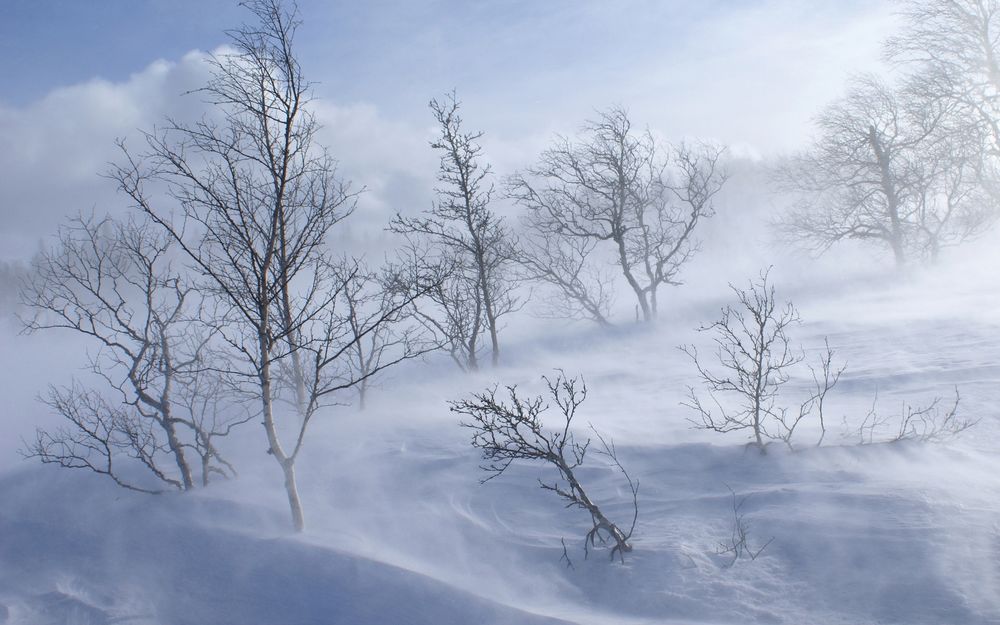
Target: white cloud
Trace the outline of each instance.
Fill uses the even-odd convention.
[[[501,176],[532,163],[556,131],[572,135],[595,110],[616,103],[629,107],[638,126],[648,125],[669,139],[697,137],[730,144],[734,155],[757,157],[800,145],[810,132],[810,119],[821,106],[838,94],[848,73],[869,67],[878,60],[880,41],[891,31],[892,19],[885,3],[802,3],[791,0],[764,0],[733,6],[684,7],[636,0],[628,5],[629,13],[598,3],[583,3],[560,22],[559,5],[537,7],[538,19],[498,23],[501,40],[485,40],[489,24],[475,22],[444,56],[478,63],[492,72],[472,79],[459,72],[448,85],[448,64],[423,63],[425,55],[444,55],[442,48],[410,50],[412,75],[400,77],[387,70],[354,82],[352,91],[335,94],[341,101],[316,100],[314,109],[324,129],[319,138],[339,161],[343,176],[366,189],[350,227],[356,231],[378,232],[395,212],[425,210],[432,198],[437,157],[427,144],[434,134],[430,113],[422,103],[455,84],[469,130],[484,130],[485,155]],[[201,115],[205,107],[198,95],[181,95],[204,84],[208,74],[203,52],[191,52],[175,62],[157,61],[121,82],[97,80],[55,89],[41,99],[21,108],[0,108],[0,167],[6,181],[0,188],[0,257],[24,257],[68,214],[85,209],[113,210],[124,202],[100,175],[118,154],[113,141],[153,127],[165,114],[187,119]],[[621,30],[613,41],[567,41],[575,36],[601,31],[603,25]],[[327,72],[356,72],[366,67],[380,67],[378,58]],[[536,57],[546,49],[563,57]],[[547,32],[521,33],[528,28],[550,28]],[[622,58],[608,54],[620,43]],[[434,29],[432,24],[413,24],[414,29]],[[398,58],[402,52],[386,50],[387,58]],[[331,76],[317,75],[321,88]],[[484,56],[476,62],[477,45]]]
[[[0,108],[0,143],[8,147],[0,153],[0,170],[5,172],[6,183],[0,187],[1,232],[2,256],[21,257],[32,252],[40,238],[53,231],[66,215],[91,208],[110,209],[121,202],[115,198],[113,185],[100,176],[117,154],[115,139],[135,137],[139,128],[147,128],[165,114],[187,114],[201,106],[196,102],[184,101],[179,94],[200,84],[205,74],[202,54],[192,52],[177,63],[158,61],[121,83],[96,80],[54,90],[40,100],[24,108]]]
[[[5,184],[0,187],[0,258],[23,258],[33,253],[41,239],[54,232],[67,215],[94,208],[99,212],[123,210],[126,201],[115,192],[114,184],[100,175],[120,156],[114,141],[120,137],[137,146],[141,140],[140,130],[150,130],[167,116],[182,119],[196,119],[208,111],[196,93],[186,93],[203,85],[209,75],[204,53],[191,52],[177,62],[157,61],[120,83],[97,80],[55,90],[25,108],[0,108],[0,143],[8,147],[0,153],[0,171],[5,171]],[[411,210],[410,204],[427,205],[435,165],[425,130],[381,118],[374,107],[363,103],[341,107],[318,101],[313,109],[324,128],[319,139],[339,161],[342,175],[367,190],[360,200],[354,228],[379,229],[395,210]]]
[[[379,231],[396,212],[412,213],[427,207],[434,182],[436,158],[428,144],[433,135],[430,129],[383,118],[374,105],[363,103],[338,106],[326,102],[317,102],[314,111],[318,121],[324,126],[318,138],[339,162],[339,169],[343,177],[351,181],[354,188],[366,188],[359,201],[358,210],[352,220],[356,228]]]

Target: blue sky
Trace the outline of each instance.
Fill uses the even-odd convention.
[[[531,72],[578,63],[624,62],[631,54],[640,53],[656,38],[668,44],[684,34],[686,26],[698,16],[709,18],[713,12],[754,4],[745,0],[726,3],[650,2],[646,1],[528,0],[369,0],[362,2],[303,0],[299,3],[306,22],[299,44],[329,85],[354,90],[359,83],[402,82],[404,87],[430,76],[445,74],[460,82],[479,72]],[[244,16],[234,0],[4,0],[0,5],[0,70],[6,79],[0,87],[0,96],[6,103],[23,104],[55,87],[98,77],[120,81],[158,58],[173,59],[192,49],[210,50],[224,41],[223,29],[233,26]]]
[[[299,3],[306,22],[299,40],[302,57],[322,96],[343,102],[372,101],[389,114],[404,114],[408,106],[455,86],[468,97],[531,105],[564,101],[596,92],[600,100],[586,104],[596,108],[644,94],[642,74],[675,71],[682,76],[712,60],[734,61],[781,47],[775,40],[798,34],[804,40],[853,28],[859,20],[883,19],[886,3],[867,0],[696,0],[387,0],[345,1],[303,0]],[[210,50],[225,41],[223,30],[240,22],[244,13],[234,0],[2,0],[0,10],[0,102],[22,107],[55,88],[98,77],[113,81],[125,80],[157,59],[175,60],[191,49]],[[838,51],[848,66],[855,50]],[[654,76],[650,86],[661,89],[661,77]],[[802,83],[812,80],[803,70]],[[726,39],[726,28],[736,31]]]
[[[3,0],[0,4],[0,72],[5,78],[0,85],[0,100],[9,104],[22,105],[41,96],[54,87],[69,85],[97,77],[121,81],[158,58],[177,58],[193,48],[208,49],[223,40],[220,31],[241,15],[236,3],[226,0]]]
[[[500,175],[528,165],[556,132],[570,134],[597,109],[619,104],[629,109],[637,126],[648,126],[669,140],[698,138],[723,143],[736,155],[770,156],[802,146],[811,133],[811,119],[825,103],[838,96],[849,74],[874,69],[879,63],[881,42],[893,29],[890,0],[312,0],[300,0],[303,25],[296,42],[307,76],[316,83],[318,117],[327,129],[323,139],[341,162],[346,175],[367,187],[362,213],[375,225],[411,203],[422,208],[433,185],[434,159],[427,145],[431,130],[427,100],[454,88],[463,102],[467,126],[484,130],[486,152]],[[200,115],[198,97],[181,95],[205,82],[203,54],[225,43],[224,29],[238,25],[247,13],[233,0],[0,0],[0,144],[0,167],[8,179],[0,188],[0,256],[24,256],[70,212],[120,203],[100,174],[115,157],[114,140],[153,126],[165,114]]]

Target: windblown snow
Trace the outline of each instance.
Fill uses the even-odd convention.
[[[815,423],[801,433],[797,452],[771,445],[762,456],[739,434],[724,435],[693,429],[681,401],[695,378],[679,344],[708,340],[692,330],[726,301],[725,285],[699,297],[681,295],[655,329],[625,327],[611,333],[548,322],[514,330],[505,365],[470,377],[437,356],[395,371],[375,390],[365,413],[350,405],[331,409],[317,425],[300,468],[308,531],[291,535],[280,482],[264,455],[263,434],[251,424],[233,441],[240,477],[189,495],[152,497],[120,490],[97,475],[38,465],[15,456],[21,440],[48,418],[32,398],[50,381],[50,368],[68,358],[37,338],[16,336],[12,325],[4,328],[1,353],[5,369],[0,504],[0,622],[14,624],[103,623],[222,624],[639,624],[1000,624],[1000,423],[996,407],[1000,368],[1000,288],[970,253],[967,265],[900,281],[890,276],[824,286],[793,280],[778,295],[795,300],[804,318],[794,337],[814,349],[827,337],[848,369],[829,401],[825,444],[817,449]],[[482,485],[479,458],[445,402],[497,384],[540,393],[542,376],[558,368],[584,378],[590,392],[578,418],[579,437],[590,423],[613,438],[621,461],[640,483],[638,524],[625,562],[609,561],[607,550],[584,551],[585,512],[565,508],[536,482],[551,477],[546,466],[523,463]],[[961,437],[943,444],[899,442],[857,445],[857,428],[876,396],[884,414],[953,394],[959,387],[962,414],[980,422]],[[580,475],[610,517],[630,515],[629,493],[614,468],[593,458]],[[742,499],[751,547],[766,546],[756,560],[718,553],[733,531],[733,494]]]

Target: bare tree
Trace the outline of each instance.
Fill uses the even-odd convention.
[[[41,252],[33,262],[32,280],[24,280],[20,296],[33,315],[24,319],[26,332],[65,328],[90,338],[98,347],[89,368],[117,399],[78,383],[65,388],[50,388],[45,402],[69,424],[54,431],[40,431],[26,453],[45,462],[76,468],[86,467],[110,477],[123,486],[152,493],[160,488],[137,486],[119,468],[118,456],[137,461],[162,487],[189,490],[195,486],[200,468],[201,483],[207,484],[210,473],[232,475],[232,466],[221,457],[213,441],[251,417],[232,413],[209,420],[197,402],[204,396],[198,384],[208,362],[211,334],[199,320],[199,295],[171,268],[171,241],[146,224],[80,216],[59,231],[57,247]],[[201,461],[196,465],[192,453]]]
[[[21,453],[28,458],[38,458],[42,463],[58,465],[65,468],[86,469],[108,477],[121,487],[134,491],[152,494],[184,489],[186,484],[168,472],[164,463],[170,463],[171,450],[158,439],[154,426],[126,404],[111,402],[100,393],[78,384],[63,388],[51,387],[42,401],[65,421],[64,425],[49,429],[37,429],[34,440],[27,443]]]
[[[212,58],[213,77],[199,92],[213,107],[213,115],[191,125],[168,119],[164,128],[146,135],[147,151],[137,157],[122,146],[125,160],[110,173],[137,208],[162,227],[201,276],[203,289],[215,297],[214,325],[228,346],[231,365],[225,371],[230,384],[258,402],[269,453],[280,466],[295,531],[304,529],[304,517],[296,480],[296,467],[312,417],[362,380],[410,356],[403,353],[356,378],[349,364],[349,352],[358,340],[392,319],[396,309],[387,310],[354,332],[339,300],[346,283],[326,244],[332,228],[352,212],[357,194],[338,177],[334,161],[315,139],[320,127],[310,110],[311,90],[295,55],[293,41],[300,23],[296,8],[275,0],[251,0],[244,3],[257,22],[229,32],[232,51]],[[282,419],[275,403],[286,402],[298,418]],[[405,299],[397,304],[400,309],[411,303]]]
[[[913,257],[935,260],[942,247],[959,243],[983,232],[997,217],[996,203],[982,185],[985,164],[983,136],[973,128],[955,121],[958,110],[950,101],[925,99],[913,86],[893,88],[871,75],[855,78],[845,97],[828,107],[816,121],[821,132],[811,149],[789,160],[776,175],[781,187],[799,194],[799,200],[780,225],[786,237],[823,252],[839,241],[851,239],[882,244],[891,250],[897,266],[903,266]]]
[[[545,462],[558,469],[559,479],[550,483],[539,479],[540,488],[553,492],[566,502],[566,506],[584,509],[590,514],[592,525],[585,538],[585,548],[601,543],[612,543],[611,559],[632,550],[630,540],[638,514],[638,482],[633,480],[619,462],[614,444],[593,430],[603,446],[600,450],[625,477],[632,495],[633,517],[629,530],[625,531],[608,519],[587,493],[575,473],[584,462],[591,440],[578,443],[570,429],[577,410],[586,398],[587,388],[581,380],[565,378],[561,373],[554,380],[545,379],[552,400],[562,416],[562,423],[555,429],[547,430],[541,421],[541,416],[549,407],[542,397],[524,398],[517,395],[516,387],[506,387],[509,403],[497,397],[496,388],[474,395],[471,399],[451,402],[451,410],[469,418],[460,425],[473,431],[472,445],[481,450],[483,459],[487,463],[481,467],[489,474],[482,482],[501,476],[515,460],[529,460]]]
[[[460,104],[453,92],[441,100],[431,100],[430,105],[441,134],[430,146],[441,153],[438,180],[441,185],[435,189],[438,197],[432,208],[419,217],[396,216],[390,225],[392,231],[404,235],[425,255],[436,257],[449,273],[449,284],[437,292],[448,314],[460,309],[469,322],[462,324],[464,331],[460,341],[463,367],[472,370],[478,369],[478,343],[481,334],[489,333],[492,365],[498,365],[500,352],[499,334],[501,317],[517,309],[511,265],[515,255],[512,237],[504,222],[490,207],[494,188],[490,182],[491,166],[481,164],[482,149],[478,142],[482,132],[464,132],[459,112]],[[464,299],[458,303],[449,300],[455,297]]]
[[[732,554],[732,560],[728,566],[732,566],[741,558],[749,557],[752,562],[774,541],[773,536],[755,550],[750,543],[750,523],[746,520],[743,508],[750,495],[738,498],[735,491],[727,485],[732,498],[733,523],[731,536],[727,542],[720,543],[717,549],[719,555]]]
[[[945,211],[956,211],[960,227],[975,234],[994,222],[1000,201],[1000,41],[1000,4],[995,0],[899,0],[904,25],[901,33],[886,42],[886,57],[909,71],[906,88],[930,108],[949,108],[952,112],[940,134],[948,138],[943,149],[934,150],[932,162],[959,162],[943,172],[941,186],[935,198]],[[929,257],[938,252],[933,221],[929,234]],[[978,206],[971,219],[963,207]]]
[[[354,378],[358,380],[356,387],[360,411],[364,411],[368,393],[375,380],[373,376],[384,368],[385,363],[394,361],[404,354],[406,358],[417,357],[440,347],[411,323],[412,307],[400,304],[407,301],[407,293],[400,293],[393,285],[394,275],[376,273],[358,261],[344,266],[340,280],[343,284],[340,304],[344,307],[347,324],[349,329],[350,347],[346,360]],[[421,295],[426,297],[428,289],[420,290]]]
[[[244,401],[237,389],[232,387],[223,372],[222,362],[206,360],[199,369],[183,373],[183,383],[176,389],[175,400],[178,405],[182,406],[195,425],[194,430],[195,440],[191,448],[196,453],[201,465],[202,484],[207,486],[213,474],[225,477],[237,476],[236,468],[219,453],[217,440],[229,435],[235,427],[248,422],[260,416],[255,403]]]
[[[943,406],[941,397],[935,397],[927,406],[914,406],[904,402],[893,426],[893,417],[880,415],[876,410],[878,395],[874,398],[872,406],[859,427],[855,431],[859,444],[863,445],[878,442],[894,443],[904,441],[913,441],[925,443],[942,443],[954,438],[977,424],[978,421],[957,415],[961,397],[956,386],[953,403]],[[887,431],[886,437],[881,441],[876,441],[876,433]]]
[[[682,350],[690,356],[709,395],[712,406],[703,402],[694,388],[689,388],[689,399],[683,404],[697,412],[696,427],[722,432],[750,430],[754,445],[763,453],[769,440],[781,440],[791,447],[793,435],[798,425],[816,409],[824,433],[823,409],[826,395],[835,385],[844,369],[835,370],[832,366],[833,351],[828,346],[821,360],[822,378],[812,369],[816,390],[794,412],[777,402],[782,387],[790,380],[791,371],[805,359],[802,351],[791,343],[787,333],[788,328],[800,322],[799,314],[791,302],[779,304],[767,269],[746,290],[730,285],[739,303],[724,307],[718,320],[698,328],[702,332],[712,332],[715,346],[714,356],[720,368],[714,371],[702,361],[695,346],[681,346]],[[735,397],[735,407],[725,405],[719,395]]]
[[[457,366],[464,371],[476,370],[483,347],[480,341],[482,330],[482,299],[478,297],[475,283],[466,279],[467,273],[461,267],[463,259],[437,257],[425,247],[412,242],[398,250],[396,262],[389,266],[387,285],[393,294],[409,298],[412,302],[407,314],[432,335],[436,346],[447,351]]]
[[[830,347],[828,339],[824,339],[824,351],[820,357],[820,365],[818,369],[812,365],[808,365],[814,384],[814,391],[810,398],[801,407],[799,413],[799,420],[810,414],[815,410],[821,431],[816,446],[821,446],[826,436],[825,406],[827,393],[835,387],[846,368],[846,364],[834,369],[833,364],[834,352]],[[794,425],[786,430],[785,442],[791,446],[791,437],[794,432]]]
[[[886,45],[887,56],[893,61],[914,68],[913,78],[918,89],[926,98],[947,101],[961,109],[960,118],[981,128],[990,139],[992,156],[1000,156],[1000,36],[1000,3],[995,0],[899,0],[904,27],[900,34],[889,39]]]
[[[947,112],[912,162],[916,232],[914,238],[916,255],[932,262],[937,261],[943,248],[957,245],[978,236],[994,225],[1000,214],[1000,198],[995,167],[989,156],[989,139],[981,129],[970,125],[953,110]]]
[[[591,259],[599,241],[586,238],[552,237],[529,226],[528,230],[520,240],[520,253],[518,259],[523,277],[526,281],[540,282],[554,288],[555,294],[544,297],[542,314],[556,318],[573,319],[588,319],[606,327],[611,326],[610,310],[613,299],[613,277]]]
[[[680,284],[679,271],[698,249],[693,234],[700,220],[714,214],[713,199],[726,181],[719,162],[723,150],[715,147],[664,147],[657,143],[650,132],[636,133],[625,110],[616,107],[585,123],[580,140],[574,142],[564,137],[557,137],[554,145],[543,153],[538,163],[524,174],[514,175],[509,182],[509,193],[529,211],[524,224],[539,237],[584,241],[568,244],[572,257],[588,251],[587,242],[607,242],[613,247],[617,264],[635,296],[645,322],[657,317],[659,287]],[[582,297],[571,266],[566,270],[536,273],[541,279],[561,288],[567,299],[578,304],[594,319],[593,302],[599,303],[602,295],[588,291]],[[566,256],[566,243],[556,247],[536,246],[527,250],[527,267],[544,265],[553,253]]]

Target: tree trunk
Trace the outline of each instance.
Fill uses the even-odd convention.
[[[259,334],[261,363],[259,373],[260,379],[262,410],[265,430],[269,445],[269,452],[275,459],[283,471],[285,488],[289,504],[294,531],[301,532],[304,528],[304,517],[298,492],[294,468],[295,458],[287,456],[280,443],[274,418],[271,384],[270,355],[268,345],[268,338],[262,330]]]
[[[284,482],[293,523],[294,531],[298,533],[304,531],[304,516],[297,488],[294,464],[294,459],[286,459],[282,464],[284,476]]]
[[[481,289],[486,317],[491,340],[491,363],[493,367],[497,367],[499,360],[499,346],[496,314],[494,308],[494,303],[490,291],[484,266],[484,261],[480,255],[479,263],[480,267],[479,273]]]
[[[176,433],[176,429],[173,420],[169,414],[169,408],[164,411],[164,428],[166,432],[168,441],[168,445],[175,458],[179,470],[182,478],[183,487],[185,491],[193,490],[194,486],[193,475]]]
[[[886,199],[886,207],[890,223],[890,235],[888,241],[893,252],[897,268],[902,268],[906,263],[904,244],[904,237],[899,213],[900,201],[891,167],[890,156],[886,151],[879,138],[875,126],[869,126],[869,142],[875,154],[880,173],[880,181],[883,193]]]
[[[758,330],[756,351],[755,372],[754,405],[753,428],[756,444],[763,455],[765,451],[761,429],[762,414],[762,398],[767,382],[764,376],[764,363],[765,353],[767,349],[765,339],[766,324],[770,314],[758,324]]]
[[[466,347],[467,349],[467,365],[469,371],[478,371],[479,367],[477,354],[479,334],[481,330],[482,320],[481,322],[482,312],[482,301],[477,299],[475,313],[475,318]]]
[[[192,472],[177,434],[174,420],[171,411],[171,393],[173,377],[172,358],[169,342],[162,327],[159,330],[162,355],[164,366],[164,383],[160,399],[160,412],[162,419],[162,425],[167,435],[167,440],[169,448],[173,454],[181,476],[183,485],[185,491],[193,490],[194,481]]]
[[[556,462],[564,477],[570,486],[571,492],[575,494],[579,502],[592,515],[593,528],[592,532],[603,530],[610,534],[618,547],[624,552],[629,552],[633,549],[628,542],[628,538],[622,530],[605,516],[596,504],[591,501],[567,463],[560,458]]]
[[[625,278],[637,297],[638,305],[642,311],[643,321],[647,323],[653,321],[653,314],[646,296],[646,294],[635,278],[630,270],[625,246],[624,235],[616,235],[614,239],[618,247],[619,255],[619,261]]]

